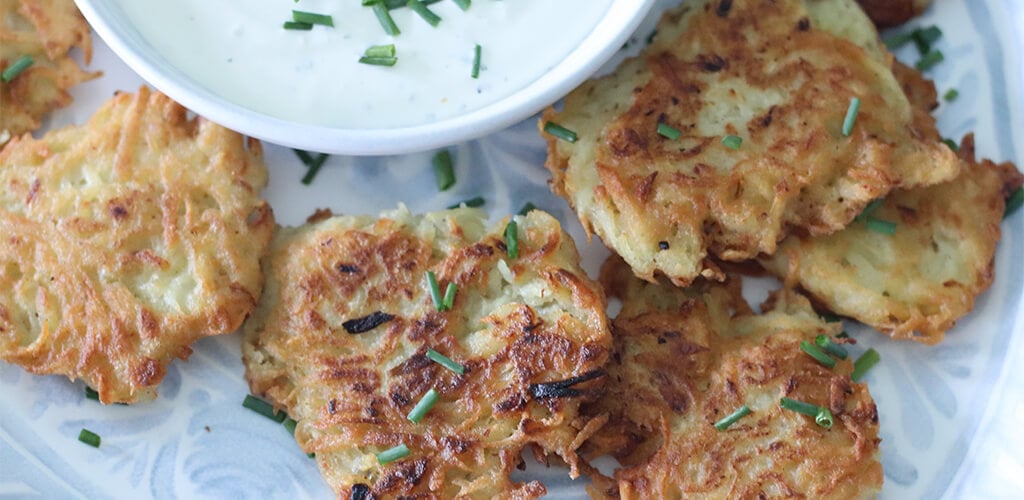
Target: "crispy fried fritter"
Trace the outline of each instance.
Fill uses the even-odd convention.
[[[625,62],[612,76],[586,83],[566,97],[564,110],[547,109],[541,123],[556,122],[579,134],[573,144],[548,136],[548,167],[553,175],[552,190],[570,200],[584,226],[626,259],[637,275],[649,280],[659,271],[681,286],[699,276],[721,276],[708,255],[733,262],[775,252],[777,242],[793,227],[823,235],[842,229],[873,199],[886,195],[892,188],[935,184],[953,178],[960,169],[955,154],[939,142],[923,136],[914,126],[914,112],[890,70],[891,55],[881,46],[874,28],[852,0],[713,2],[688,2],[662,19],[653,43],[642,57]],[[842,137],[841,129],[850,100],[856,95],[863,101],[850,137]],[[657,132],[660,123],[680,131],[679,139],[666,138]],[[721,142],[729,134],[743,139],[735,151]]]
[[[786,239],[775,256],[761,259],[763,265],[791,285],[798,285],[835,313],[851,317],[895,338],[934,344],[942,340],[945,332],[973,308],[975,298],[989,286],[993,278],[993,260],[1007,195],[1022,184],[1022,176],[1012,163],[996,164],[990,160],[975,161],[973,136],[967,135],[959,148],[965,169],[956,180],[931,187],[894,191],[870,217],[897,224],[892,235],[872,230],[866,221],[855,222],[845,230],[827,236],[813,237],[793,235]]]
[[[920,14],[931,5],[932,0],[857,0],[858,2],[873,22],[880,28],[891,27],[902,24]]]
[[[837,333],[839,324],[827,324],[817,317],[804,297],[786,290],[773,293],[760,316],[752,313],[741,295],[739,279],[722,284],[702,281],[687,289],[641,281],[616,257],[605,264],[601,278],[609,293],[621,297],[624,307],[613,322],[614,354],[608,369],[608,389],[598,402],[584,406],[583,413],[610,419],[584,446],[589,457],[612,452],[625,467],[616,470],[614,480],[595,475],[594,497],[649,498],[765,498],[769,497],[854,498],[870,497],[879,491],[883,480],[879,459],[877,410],[865,384],[851,382],[852,362],[840,360],[834,369],[825,368],[799,349],[800,341]],[[815,424],[814,418],[779,408],[781,396],[827,407],[834,415],[834,425],[829,431]],[[715,423],[744,404],[753,412],[723,431],[716,430]]]
[[[73,99],[66,90],[76,84],[99,76],[100,72],[90,73],[85,71],[67,54],[74,46],[83,50],[87,63],[91,57],[91,42],[89,26],[79,12],[72,0],[0,0],[0,70],[5,69],[25,54],[34,58],[34,64],[10,82],[0,84],[0,136],[10,137],[34,130],[40,126],[42,116],[55,109],[69,105]]]
[[[377,217],[335,217],[280,232],[272,244],[265,295],[257,311],[246,324],[243,354],[252,391],[269,399],[299,422],[294,436],[306,452],[313,452],[329,485],[343,497],[534,498],[546,492],[540,482],[514,483],[508,475],[520,462],[520,451],[531,442],[546,454],[555,453],[577,471],[576,449],[592,426],[578,416],[578,406],[603,385],[603,370],[611,343],[601,288],[581,271],[574,243],[550,215],[536,210],[518,217],[518,259],[507,258],[502,225],[487,230],[480,210],[460,209],[415,216],[402,208]],[[442,293],[451,282],[458,286],[451,311],[439,312],[433,304],[424,276],[428,270],[435,271]],[[409,422],[405,416],[432,387],[441,397],[419,425]],[[383,466],[373,454],[403,443],[412,451],[409,457]],[[466,373],[457,375],[425,357],[429,347],[465,366]]]
[[[257,196],[268,180],[259,143],[202,119],[187,119],[186,110],[166,97],[142,87],[137,94],[119,94],[101,108],[84,126],[51,131],[38,141],[27,134],[13,139],[0,153],[0,358],[37,373],[55,373],[83,379],[98,391],[102,402],[131,402],[153,398],[169,363],[175,358],[187,359],[191,343],[202,337],[234,331],[256,304],[263,283],[259,260],[269,244],[274,224],[270,207]]]

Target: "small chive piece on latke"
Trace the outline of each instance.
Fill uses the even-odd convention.
[[[842,136],[850,136],[854,127],[861,103],[861,100],[857,97],[853,97],[850,101],[842,126]]]
[[[85,390],[85,394],[86,398],[91,400],[98,401],[99,401],[99,396],[97,391],[86,385]]]
[[[579,139],[575,132],[564,127],[556,123],[548,121],[544,124],[543,131],[557,138],[573,144]]]
[[[426,271],[426,278],[430,295],[435,308],[438,311],[444,311],[444,307],[443,300],[435,274],[433,271]]]
[[[391,462],[407,457],[410,453],[410,450],[404,443],[376,454],[376,457],[380,465],[385,465]]]
[[[815,339],[815,344],[819,347],[823,349],[828,353],[840,359],[847,359],[848,355],[848,351],[841,345],[835,343],[826,335],[817,335]]]
[[[729,415],[723,418],[714,424],[715,428],[720,431],[723,431],[745,416],[751,413],[750,409],[747,405],[743,405]]]
[[[806,341],[802,341],[800,345],[801,350],[813,358],[822,365],[828,368],[834,368],[836,363],[834,359],[830,357],[813,343]]]
[[[943,138],[943,143],[947,145],[952,151],[957,152],[959,151],[959,145],[953,140],[949,138],[945,138],[944,140]]]
[[[432,348],[428,348],[426,355],[429,359],[441,365],[445,368],[457,374],[461,375],[465,373],[465,368],[451,359],[445,356]]]
[[[659,135],[671,140],[678,140],[681,135],[681,131],[667,124],[663,123],[659,123],[657,127],[657,131]]]
[[[784,397],[780,399],[780,407],[784,409],[796,412],[815,418],[815,422],[820,426],[827,428],[831,428],[833,424],[833,419],[831,414],[826,408],[816,405]]]
[[[736,150],[740,149],[742,142],[742,138],[734,135],[726,135],[722,140],[722,144],[731,149]]]
[[[896,233],[897,227],[897,223],[869,216],[865,219],[865,223],[868,229],[875,232],[888,235],[892,235]]]
[[[246,395],[242,406],[279,423],[283,422],[287,417],[286,412],[279,412],[275,411],[272,405],[251,395]]]
[[[1018,187],[1011,195],[1006,198],[1004,215],[1004,219],[1020,208],[1024,202],[1024,187]]]
[[[505,227],[505,236],[506,254],[511,259],[517,259],[519,254],[518,235],[518,225],[514,220],[510,220]]]
[[[0,78],[4,83],[8,83],[19,75],[34,63],[34,59],[28,55],[23,55],[12,63],[0,73]]]
[[[458,287],[455,282],[449,282],[446,288],[442,303],[444,310],[451,310],[454,305],[454,302]]]
[[[854,363],[854,369],[850,376],[854,382],[859,382],[860,380],[868,370],[880,361],[880,355],[874,348],[870,348],[857,359]]]
[[[408,420],[414,423],[419,423],[423,418],[437,402],[439,398],[439,394],[435,389],[431,388],[420,400],[407,416]]]

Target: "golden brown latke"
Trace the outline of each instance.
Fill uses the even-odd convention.
[[[884,196],[893,188],[929,185],[954,178],[960,169],[955,154],[938,141],[925,137],[915,128],[914,113],[890,69],[892,58],[878,39],[874,28],[853,0],[795,0],[724,2],[691,1],[662,18],[657,35],[642,57],[626,61],[613,75],[585,83],[566,98],[563,112],[548,108],[541,122],[556,122],[579,134],[573,144],[548,135],[548,168],[553,173],[552,190],[570,200],[586,230],[597,234],[631,265],[637,275],[649,280],[659,271],[681,286],[700,276],[719,278],[721,273],[708,257],[736,261],[774,253],[777,243],[794,227],[815,234],[829,234],[846,226],[872,199]],[[863,101],[850,138],[840,132],[851,99],[855,95]],[[677,141],[663,136],[657,130],[662,123],[681,132]],[[737,135],[744,141],[736,151],[721,143],[726,135]]]
[[[920,14],[931,5],[932,0],[857,0],[866,13],[877,26],[881,28],[896,26],[902,24]]]
[[[665,280],[659,285],[638,280],[620,259],[613,257],[602,268],[602,281],[611,296],[620,296],[624,307],[613,322],[614,354],[608,369],[607,392],[595,403],[583,406],[583,414],[610,419],[584,445],[588,457],[612,452],[623,465],[611,479],[593,473],[592,496],[615,498],[764,498],[768,497],[869,498],[880,490],[883,478],[879,461],[878,414],[866,385],[850,381],[851,361],[839,361],[834,369],[825,368],[799,349],[800,341],[838,333],[838,323],[828,324],[817,317],[804,297],[785,289],[771,295],[761,315],[753,314],[742,297],[738,279],[722,283],[699,282],[687,289],[676,288]],[[827,407],[834,416],[834,426],[828,430],[815,424],[814,418],[779,408],[781,396]],[[714,423],[746,404],[753,412],[723,431],[715,430]]]
[[[413,216],[404,207],[381,216],[335,217],[278,233],[267,261],[268,283],[258,311],[246,322],[243,355],[252,392],[265,397],[298,421],[295,437],[304,451],[314,453],[327,483],[344,498],[536,498],[546,491],[539,482],[515,483],[509,477],[526,445],[560,456],[577,474],[576,450],[593,425],[578,416],[578,404],[593,397],[603,384],[603,370],[611,343],[601,288],[579,268],[576,247],[554,218],[540,210],[518,217],[519,258],[507,258],[502,224],[487,230],[482,211],[466,208]],[[435,271],[442,293],[450,282],[458,285],[452,310],[439,313],[433,304],[424,278],[427,270]],[[406,415],[432,387],[441,398],[419,425],[408,421]],[[402,443],[412,451],[407,458],[381,466],[373,455]],[[425,357],[431,347],[467,368],[461,376]]]
[[[87,63],[91,57],[91,42],[89,26],[79,12],[72,0],[0,0],[0,70],[5,69],[25,54],[34,58],[34,64],[10,82],[0,84],[0,136],[10,137],[34,130],[40,126],[42,116],[51,111],[69,105],[72,99],[67,89],[77,84],[99,76],[99,72],[91,73],[83,71],[67,53],[74,47],[82,49]]]
[[[975,161],[973,136],[967,135],[959,148],[964,167],[961,175],[953,181],[925,188],[893,191],[870,217],[897,224],[892,235],[872,230],[865,221],[855,222],[844,230],[831,235],[815,237],[792,235],[782,242],[776,256],[761,258],[761,264],[792,286],[799,286],[833,312],[856,319],[894,338],[932,344],[938,343],[959,319],[972,310],[976,297],[989,287],[994,276],[993,258],[1000,235],[1006,196],[1022,184],[1022,176],[1011,162],[997,164],[988,160]]]
[[[274,225],[271,209],[257,196],[268,180],[259,143],[202,119],[188,119],[184,108],[162,95],[142,87],[137,94],[119,94],[103,106],[84,126],[51,131],[38,141],[27,134],[13,139],[0,153],[0,358],[36,373],[55,373],[83,379],[98,392],[102,402],[131,402],[153,398],[168,365],[174,358],[187,359],[195,339],[235,331],[259,299],[262,279],[259,260],[269,244]]]

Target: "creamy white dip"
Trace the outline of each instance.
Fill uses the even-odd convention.
[[[429,8],[443,19],[435,29],[407,7],[390,11],[402,33],[393,37],[385,34],[372,10],[355,0],[117,0],[140,33],[169,62],[209,90],[237,104],[274,117],[340,128],[386,128],[430,123],[484,107],[527,86],[564,59],[597,24],[612,0],[474,0],[469,10],[464,12],[451,0],[442,0]],[[281,24],[291,19],[293,9],[333,16],[334,28],[316,26],[310,31],[284,30]],[[371,66],[357,62],[369,46],[395,44],[399,61],[392,67]],[[481,70],[478,80],[470,77],[476,43],[482,46]]]

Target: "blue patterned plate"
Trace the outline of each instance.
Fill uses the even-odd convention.
[[[238,334],[200,340],[189,362],[173,364],[155,402],[133,407],[100,405],[84,398],[83,385],[58,377],[31,376],[13,365],[0,364],[0,497],[93,498],[263,498],[332,497],[316,468],[283,427],[240,406],[247,390],[240,358],[240,340]],[[1024,210],[1003,222],[1004,236],[997,253],[995,281],[970,314],[937,347],[895,342],[851,323],[846,326],[866,347],[877,347],[884,359],[867,377],[879,407],[885,475],[884,498],[1024,497],[1024,372],[1017,363],[1024,358]],[[596,240],[589,245],[568,206],[548,191],[543,146],[532,118],[497,134],[452,147],[459,181],[449,193],[435,191],[429,153],[381,158],[332,157],[310,187],[299,182],[305,171],[289,149],[266,145],[272,180],[267,194],[281,224],[299,224],[317,207],[329,207],[337,213],[375,213],[403,202],[416,212],[436,209],[481,194],[495,219],[530,201],[560,217],[580,244],[586,267],[593,273],[608,252]],[[1024,163],[1024,1],[940,0],[915,26],[939,25],[945,34],[938,43],[947,60],[930,71],[941,92],[956,87],[960,98],[937,109],[940,131],[953,138],[975,130],[979,155]],[[142,82],[97,39],[94,67],[104,70],[106,76],[75,89],[75,106],[55,114],[48,126],[82,123],[115,89],[134,90]],[[570,481],[561,468],[532,465],[520,475],[545,481],[553,499],[585,498],[585,480]],[[81,428],[88,428],[103,436],[103,446],[97,450],[76,441]],[[775,283],[762,279],[748,286],[749,297],[757,302]],[[653,28],[653,14],[633,38],[640,43]],[[910,47],[897,55],[913,63],[916,50]],[[656,13],[672,1],[660,0]]]

